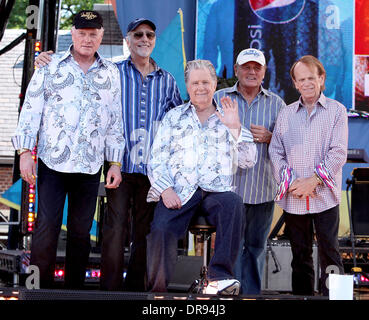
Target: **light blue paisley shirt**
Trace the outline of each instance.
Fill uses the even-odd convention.
[[[85,74],[71,55],[71,47],[62,57],[54,55],[50,64],[35,71],[28,87],[15,134],[12,138],[12,142],[15,149],[27,148],[32,150],[37,143],[38,157],[51,169],[61,172],[94,174],[98,172],[104,160],[118,162],[122,161],[125,144],[122,121],[120,76],[117,67],[112,63],[104,59],[96,53],[96,60]]]
[[[148,176],[152,186],[148,194],[147,201],[158,201],[162,192],[171,186],[184,204],[192,197],[198,187],[210,192],[218,192],[233,191],[232,178],[238,166],[243,168],[255,166],[257,156],[257,150],[250,131],[242,126],[240,137],[236,141],[228,129],[219,119],[216,114],[212,114],[204,124],[200,122],[194,106],[189,102],[169,111],[162,120],[152,146],[150,158],[148,165]],[[222,113],[222,109],[217,105],[217,110]]]

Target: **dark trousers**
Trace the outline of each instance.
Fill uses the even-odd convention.
[[[314,268],[312,255],[313,251],[313,244],[314,228],[318,246],[319,263],[321,268],[320,288],[323,295],[328,295],[329,291],[326,284],[328,276],[327,267],[332,266],[337,266],[340,274],[344,274],[344,270],[339,250],[338,238],[339,218],[339,205],[321,213],[300,215],[285,213],[285,224],[286,222],[285,232],[290,241],[292,252],[292,293],[298,295],[314,295]]]
[[[101,273],[100,286],[102,290],[113,290],[146,291],[146,237],[149,232],[154,210],[156,203],[147,203],[146,198],[150,185],[148,177],[142,174],[136,173],[122,173],[122,182],[117,189],[106,189],[107,199],[107,212],[104,217],[102,233],[101,262]],[[126,278],[123,285],[124,255],[124,251],[126,240],[130,236],[130,247],[131,251]],[[129,226],[130,213],[132,213],[131,218],[131,229]]]
[[[147,256],[149,289],[154,292],[165,292],[174,270],[177,258],[177,248],[179,239],[184,238],[192,218],[200,205],[203,213],[206,214],[208,222],[216,227],[216,236],[214,253],[209,263],[208,276],[209,280],[218,280],[234,278],[233,270],[239,250],[243,233],[244,225],[244,207],[241,198],[236,194],[232,192],[205,192],[199,188],[188,202],[179,209],[167,209],[160,199],[154,213],[154,219],[151,225],[151,231],[147,238],[147,244],[148,252]]]
[[[75,173],[62,173],[49,169],[39,158],[38,163],[38,177],[37,181],[38,193],[38,205],[36,227],[32,239],[30,264],[39,266],[40,273],[40,283],[41,287],[46,288],[52,287],[54,277],[58,240],[63,218],[63,212],[66,196],[68,196],[67,239],[65,265],[65,287],[70,288],[82,288],[84,283],[86,271],[90,250],[90,232],[96,208],[96,203],[101,171],[94,175]]]

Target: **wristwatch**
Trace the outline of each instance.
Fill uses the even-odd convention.
[[[31,150],[23,148],[22,148],[18,150],[17,149],[17,153],[20,157],[20,155],[26,152],[30,152]]]

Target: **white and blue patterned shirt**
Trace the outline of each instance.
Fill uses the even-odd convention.
[[[104,160],[116,162],[122,161],[125,144],[122,122],[121,99],[121,90],[118,69],[114,64],[102,58],[96,52],[96,59],[86,75],[72,56],[71,47],[62,57],[54,55],[50,64],[35,71],[28,87],[15,134],[12,138],[13,147],[17,150],[24,148],[32,150],[37,143],[38,157],[51,169],[61,172],[94,174],[98,172]]]
[[[152,186],[148,194],[147,201],[158,201],[162,192],[171,186],[184,204],[192,197],[198,187],[210,192],[218,192],[233,191],[232,182],[233,176],[237,166],[245,168],[254,166],[257,158],[257,150],[250,131],[242,126],[241,133],[237,141],[233,137],[228,128],[221,122],[216,114],[212,114],[204,124],[201,123],[196,113],[195,107],[189,102],[170,110],[163,119],[154,140],[148,165],[148,176]],[[217,106],[217,110],[222,113],[222,109]]]

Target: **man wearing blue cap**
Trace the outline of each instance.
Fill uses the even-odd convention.
[[[175,80],[171,74],[160,68],[150,56],[155,46],[156,38],[156,26],[152,21],[141,18],[133,21],[127,27],[126,41],[130,52],[130,57],[126,60],[116,63],[121,74],[124,133],[127,138],[127,147],[124,154],[122,170],[123,181],[117,189],[111,190],[107,189],[108,210],[103,223],[103,232],[101,266],[101,288],[107,290],[118,290],[122,285],[122,277],[124,265],[124,242],[129,235],[128,222],[131,215],[131,236],[130,245],[131,253],[124,288],[131,291],[146,291],[146,236],[149,232],[155,204],[146,202],[146,197],[151,185],[147,176],[147,161],[155,133],[156,126],[168,110],[183,103]]]
[[[100,287],[104,290],[118,290],[123,289],[131,291],[146,291],[146,236],[149,232],[155,204],[146,202],[146,197],[150,186],[146,166],[151,145],[154,137],[156,125],[168,110],[183,103],[174,77],[169,73],[158,66],[154,60],[150,57],[156,42],[155,25],[151,20],[139,18],[131,22],[127,28],[126,40],[131,56],[126,60],[116,63],[120,72],[122,91],[122,103],[124,134],[126,138],[126,147],[121,168],[122,174],[122,182],[117,189],[106,189],[107,199],[107,211],[104,217],[102,233],[101,272]],[[129,235],[131,253],[125,282],[123,287],[124,255],[125,241]],[[45,58],[45,53],[38,57]],[[129,228],[129,220],[131,220],[131,228]],[[47,62],[47,59],[37,60]]]

